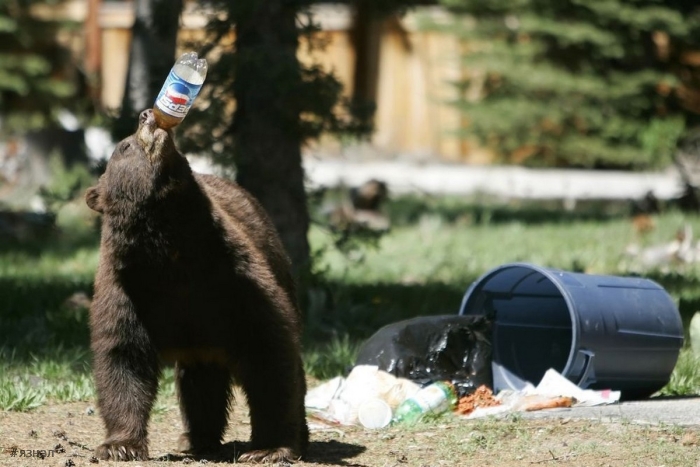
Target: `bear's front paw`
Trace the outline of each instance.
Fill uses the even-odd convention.
[[[284,462],[292,462],[299,459],[301,457],[294,454],[294,452],[291,448],[283,447],[278,448],[254,450],[244,453],[238,458],[238,462],[243,463],[267,463],[274,464]]]
[[[96,456],[98,459],[105,460],[124,461],[139,460],[143,461],[148,459],[148,449],[145,443],[111,443],[105,442],[96,449]]]

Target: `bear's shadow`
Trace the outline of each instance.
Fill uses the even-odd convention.
[[[310,442],[307,454],[303,460],[304,463],[338,465],[337,466],[367,467],[364,465],[346,461],[366,451],[366,447],[360,445],[340,442],[335,440],[328,441],[314,441]],[[170,461],[175,462],[190,459],[199,462],[204,461],[214,463],[220,462],[225,463],[235,462],[239,455],[245,452],[249,449],[249,443],[245,442],[234,441],[223,444],[221,449],[215,453],[198,455],[168,454],[155,459],[161,461]]]

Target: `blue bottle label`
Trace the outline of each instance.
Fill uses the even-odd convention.
[[[174,117],[180,118],[184,118],[202,86],[202,85],[192,84],[177,76],[172,69],[162,88],[156,100],[156,105],[162,111]]]

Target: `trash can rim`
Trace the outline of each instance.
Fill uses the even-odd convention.
[[[567,363],[560,373],[565,374],[569,373],[577,358],[577,353],[580,337],[580,329],[574,302],[569,292],[560,282],[557,277],[557,273],[562,275],[569,272],[553,268],[548,268],[525,262],[514,262],[501,265],[486,272],[470,285],[463,298],[458,315],[464,315],[469,298],[475,293],[478,286],[483,285],[492,277],[505,270],[515,268],[519,268],[528,269],[541,274],[551,282],[557,289],[563,298],[566,304],[570,319],[572,332],[571,341]],[[494,341],[494,357],[497,351],[497,345]]]

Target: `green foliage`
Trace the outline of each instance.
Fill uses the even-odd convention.
[[[697,115],[688,110],[676,92],[683,79],[679,51],[700,47],[700,8],[681,2],[661,2],[657,0],[521,0],[514,2],[471,0],[442,0],[443,4],[459,14],[450,29],[462,40],[467,51],[463,59],[464,77],[458,84],[465,96],[454,103],[467,115],[468,123],[462,134],[476,136],[505,162],[533,165],[616,168],[652,168],[668,165],[677,142],[684,130],[698,121]],[[661,43],[668,37],[670,53]]]
[[[55,212],[67,203],[75,199],[80,196],[82,202],[82,193],[95,182],[94,177],[90,172],[89,168],[84,164],[74,164],[71,166],[67,166],[59,155],[54,154],[49,157],[49,166],[52,176],[50,183],[46,186],[40,189],[40,194],[45,202],[49,210]]]
[[[347,335],[341,338],[335,337],[327,344],[323,345],[318,345],[306,350],[304,354],[304,367],[307,374],[322,380],[331,378],[346,373],[348,369],[354,365],[359,347],[356,343],[351,342]]]
[[[679,356],[678,362],[672,374],[669,383],[659,393],[663,395],[696,395],[700,394],[700,358],[695,357],[690,348],[683,348]]]
[[[2,120],[0,132],[25,132],[55,123],[56,112],[61,109],[69,109],[77,113],[85,110],[88,100],[79,95],[80,78],[79,71],[69,50],[57,41],[58,30],[70,28],[70,24],[55,20],[43,20],[33,17],[30,13],[30,5],[39,3],[56,4],[56,1],[31,2],[25,1],[0,1],[0,116]]]

